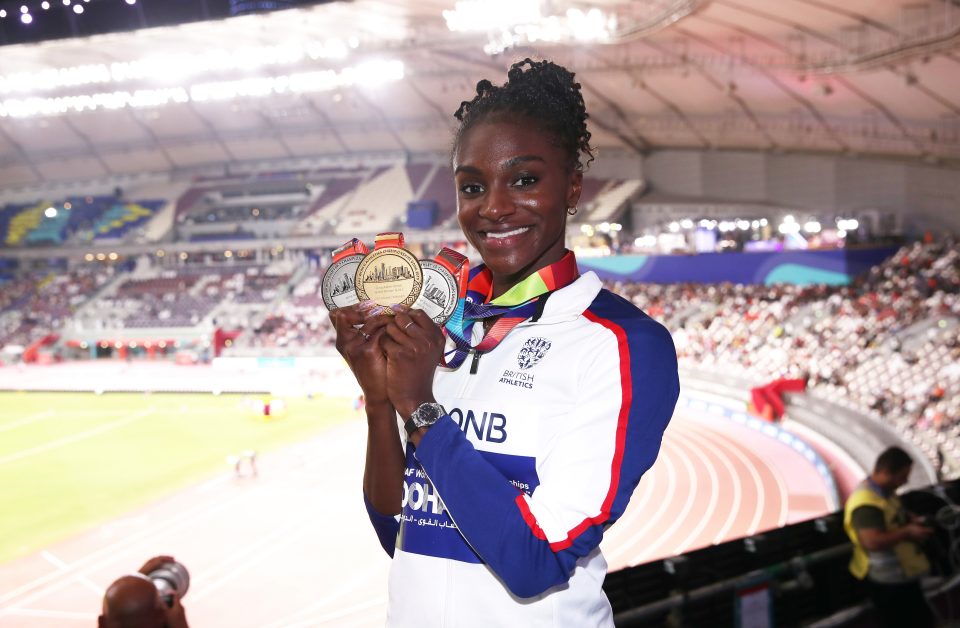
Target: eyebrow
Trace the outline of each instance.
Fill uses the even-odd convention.
[[[521,156],[513,157],[504,162],[501,167],[502,170],[507,170],[519,164],[534,161],[545,163],[545,161],[542,157],[535,155],[523,155]],[[455,167],[454,174],[462,172],[473,174],[482,174],[481,170],[473,166],[465,165]]]

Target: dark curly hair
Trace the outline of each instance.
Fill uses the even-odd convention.
[[[454,141],[454,150],[459,145],[463,137],[475,124],[489,116],[506,114],[510,116],[525,117],[553,136],[557,144],[569,154],[571,167],[582,172],[594,159],[594,150],[590,145],[591,134],[587,128],[587,114],[580,84],[574,81],[574,74],[561,66],[549,61],[535,61],[527,58],[510,66],[507,82],[501,86],[496,86],[486,79],[479,81],[476,88],[477,94],[471,101],[463,101],[454,115],[460,122]],[[586,165],[581,160],[581,156],[587,156]]]

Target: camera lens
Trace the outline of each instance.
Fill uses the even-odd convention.
[[[178,593],[182,599],[189,589],[190,581],[189,573],[185,567],[179,562],[168,562],[163,564],[148,575],[156,587],[160,595],[164,600],[168,606],[172,605],[172,594]]]

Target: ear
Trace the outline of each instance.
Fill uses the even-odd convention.
[[[579,202],[582,191],[583,177],[583,172],[574,168],[570,176],[566,200],[566,208],[573,208],[578,207]]]

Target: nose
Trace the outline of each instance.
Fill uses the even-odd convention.
[[[480,208],[479,215],[484,218],[493,222],[498,222],[515,213],[515,209],[507,187],[500,185],[494,185],[489,188]]]

